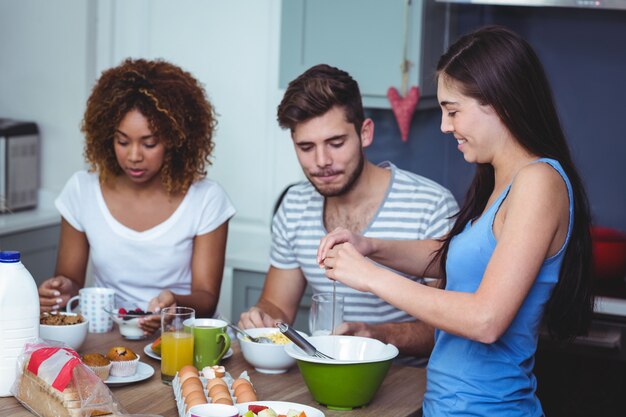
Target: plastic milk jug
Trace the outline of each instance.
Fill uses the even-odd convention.
[[[21,354],[25,343],[39,337],[39,300],[37,286],[32,276],[20,261],[20,252],[14,251],[0,251],[0,397],[12,396],[11,389],[16,377],[17,358]]]

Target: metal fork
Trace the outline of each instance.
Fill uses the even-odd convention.
[[[325,359],[333,360],[335,359],[319,351],[305,338],[287,324],[279,321],[275,323],[275,324],[283,334],[304,351],[307,355]]]

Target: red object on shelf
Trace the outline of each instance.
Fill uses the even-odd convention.
[[[392,87],[388,88],[387,96],[390,102],[401,133],[401,137],[404,142],[408,141],[408,136],[411,120],[416,107],[418,103],[420,94],[418,87],[414,86],[409,89],[409,90],[405,97],[401,97],[396,88]]]
[[[591,231],[594,274],[597,279],[622,279],[626,277],[626,234],[618,230],[604,227],[592,227]]]

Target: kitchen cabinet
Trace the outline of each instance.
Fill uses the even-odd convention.
[[[307,69],[316,64],[325,63],[348,71],[359,83],[365,107],[390,108],[386,95],[389,87],[395,87],[402,93],[402,75],[401,66],[404,60],[405,43],[407,58],[411,63],[408,76],[408,86],[419,85],[421,92],[420,109],[435,104],[436,87],[432,76],[438,59],[445,47],[446,17],[447,6],[431,0],[364,0],[287,0],[282,2],[280,64],[279,86],[284,89],[289,82]]]
[[[57,249],[60,233],[61,218],[53,203],[56,193],[45,190],[39,190],[38,205],[35,209],[17,211],[0,215],[0,250],[15,250],[21,252],[21,261],[29,271],[38,285],[45,280],[53,276],[56,263]]]
[[[38,285],[45,280],[53,276],[56,264],[57,248],[60,232],[60,224],[52,224],[28,230],[22,230],[0,235],[0,247],[4,250],[16,250],[21,252],[21,261],[29,271]]]
[[[256,304],[261,294],[265,279],[265,273],[241,269],[233,269],[233,288],[232,311],[231,320],[236,323],[239,321],[240,314]],[[312,290],[307,286],[305,292],[299,305],[297,315],[293,327],[308,334],[309,333],[308,320]]]
[[[626,415],[626,360],[626,319],[622,317],[595,314],[588,336],[576,338],[571,344],[555,342],[542,335],[539,342],[534,370],[538,384],[537,394],[542,403],[545,415],[553,417],[583,417],[592,416],[621,417]]]

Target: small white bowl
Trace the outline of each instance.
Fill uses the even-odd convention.
[[[139,318],[123,319],[113,315],[114,322],[118,324],[118,327],[121,335],[126,338],[132,340],[138,340],[142,339],[146,337],[143,330],[139,325]]]
[[[118,326],[121,335],[125,338],[131,340],[141,340],[148,336],[144,334],[144,330],[139,325],[139,319],[151,316],[146,314],[134,314],[131,308],[126,314],[120,314],[119,309],[112,311],[105,309],[108,314],[110,314],[113,320]]]
[[[241,349],[243,355],[247,362],[255,368],[259,372],[269,374],[278,374],[286,372],[289,368],[295,365],[295,359],[289,356],[285,351],[285,347],[293,343],[284,344],[256,343],[249,340],[242,335],[238,333],[237,336]],[[244,329],[246,333],[254,337],[275,333],[280,333],[279,329],[275,328],[252,328],[248,329]]]
[[[40,338],[64,343],[76,351],[82,346],[86,338],[88,330],[88,321],[83,315],[83,322],[77,324],[65,325],[48,325],[40,324],[39,328]],[[59,312],[58,314],[68,316],[76,316],[76,313]]]

